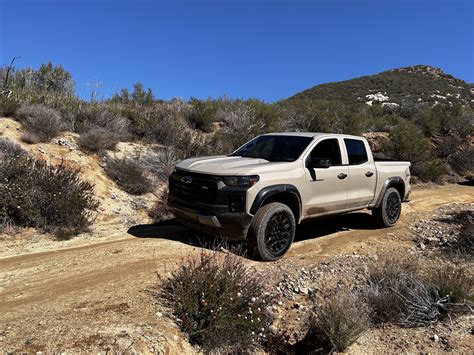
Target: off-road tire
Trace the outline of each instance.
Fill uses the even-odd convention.
[[[296,229],[296,224],[294,215],[290,208],[286,205],[281,203],[276,202],[265,205],[258,210],[252,221],[247,239],[249,250],[249,255],[255,259],[266,261],[273,261],[282,257],[290,247],[293,241]]]
[[[385,192],[379,207],[371,211],[377,225],[383,228],[387,227],[391,227],[395,225],[399,218],[401,213],[401,198],[399,192],[394,188],[388,188]]]

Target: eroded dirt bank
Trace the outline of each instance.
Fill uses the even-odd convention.
[[[157,281],[156,273],[166,273],[185,254],[198,252],[197,241],[191,232],[172,223],[135,227],[127,233],[127,227],[119,223],[108,223],[96,228],[92,235],[65,242],[38,243],[35,247],[21,247],[9,240],[0,240],[0,349],[7,351],[23,350],[76,351],[121,350],[151,351],[158,350],[170,353],[193,351],[172,321],[167,318],[153,296]],[[334,256],[350,254],[365,255],[380,253],[404,253],[413,246],[411,225],[416,221],[429,215],[437,208],[449,203],[474,203],[474,188],[470,186],[448,185],[416,188],[409,203],[404,204],[402,218],[396,227],[382,230],[374,228],[369,214],[363,212],[303,224],[299,230],[294,244],[285,258],[275,263],[259,263],[247,260],[247,263],[267,272],[282,269],[287,270],[309,268]],[[472,336],[460,341],[463,349],[469,349]],[[362,342],[355,349],[359,351],[370,350],[369,343]]]

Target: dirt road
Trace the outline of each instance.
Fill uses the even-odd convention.
[[[135,227],[128,231],[116,225],[102,231],[104,237],[68,243],[68,248],[28,253],[0,258],[0,349],[5,351],[24,350],[108,350],[132,348],[136,350],[151,351],[159,348],[171,352],[192,350],[186,342],[182,340],[176,327],[170,320],[162,315],[162,310],[153,297],[154,288],[157,281],[156,272],[163,274],[181,257],[199,249],[191,232],[170,222],[160,225]],[[357,251],[363,253],[376,252],[382,244],[386,246],[392,243],[409,243],[409,225],[414,221],[427,215],[438,207],[450,202],[474,202],[474,188],[469,186],[448,185],[416,189],[412,195],[412,200],[403,206],[403,215],[396,227],[388,229],[375,229],[368,213],[354,213],[341,217],[306,223],[300,227],[294,244],[286,257],[277,263],[308,264],[335,254]],[[259,268],[271,268],[272,264],[247,261]],[[57,247],[65,247],[58,242]]]

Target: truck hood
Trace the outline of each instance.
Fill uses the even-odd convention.
[[[234,156],[213,156],[194,158],[184,160],[175,166],[182,170],[198,173],[217,175],[236,175],[243,174],[247,175],[256,174],[260,172],[264,172],[275,169],[276,166],[288,163],[276,162],[270,162],[264,159],[253,158]]]

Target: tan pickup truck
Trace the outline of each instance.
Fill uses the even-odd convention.
[[[277,260],[289,249],[295,235],[296,225],[308,219],[366,209],[371,209],[376,223],[382,227],[392,227],[399,219],[402,201],[406,200],[410,192],[410,162],[375,160],[366,139],[356,136],[319,133],[273,133],[258,136],[229,155],[186,159],[178,164],[169,181],[169,204],[179,222],[201,232],[234,240],[246,240],[251,254],[255,257],[264,260]]]

